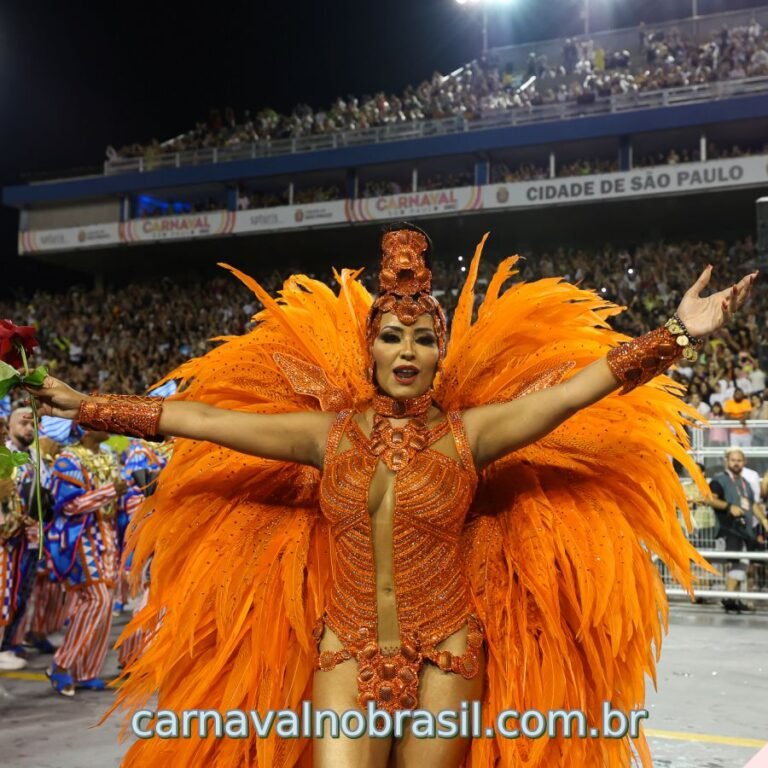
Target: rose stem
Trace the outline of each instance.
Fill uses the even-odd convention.
[[[36,401],[32,396],[31,403],[34,431],[34,446],[36,455],[35,468],[35,473],[36,481],[35,486],[39,528],[39,543],[38,560],[43,559],[43,517],[41,497],[41,475],[40,464],[42,460],[41,452],[39,442],[39,434]],[[21,355],[26,377],[30,374],[26,352],[22,343],[16,341],[17,347]]]

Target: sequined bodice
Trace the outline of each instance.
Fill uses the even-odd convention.
[[[419,450],[412,451],[412,458],[397,470],[394,481],[393,558],[395,593],[401,642],[420,644],[425,650],[432,648],[463,625],[471,611],[471,601],[467,582],[461,567],[460,540],[463,524],[475,490],[476,476],[460,415],[452,412],[446,420],[419,437]],[[321,508],[330,526],[333,568],[333,590],[326,612],[326,621],[347,647],[353,650],[377,639],[377,608],[374,551],[368,501],[369,488],[381,454],[381,445],[368,439],[361,431],[351,412],[339,414],[329,438],[321,490]],[[456,460],[429,447],[451,430],[461,460]],[[353,444],[349,450],[336,453],[343,434]]]

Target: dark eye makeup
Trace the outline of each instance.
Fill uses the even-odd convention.
[[[437,343],[436,338],[433,333],[427,331],[417,335],[415,341],[419,344],[425,346],[433,346]],[[401,340],[401,335],[397,332],[386,330],[379,335],[380,340],[385,343],[399,343]]]

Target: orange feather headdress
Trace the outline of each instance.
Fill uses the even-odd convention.
[[[441,306],[431,293],[432,274],[426,262],[425,255],[429,246],[426,236],[421,232],[414,229],[402,229],[385,233],[381,240],[382,256],[381,270],[379,276],[379,296],[373,304],[368,315],[366,330],[366,337],[369,351],[379,330],[381,318],[387,312],[394,313],[403,324],[412,325],[418,316],[430,313],[434,322],[434,329],[438,342],[439,362],[445,357],[447,345],[447,322]],[[369,371],[372,375],[372,364]]]

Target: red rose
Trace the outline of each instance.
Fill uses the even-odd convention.
[[[24,364],[19,349],[19,344],[23,347],[28,356],[38,343],[35,337],[36,329],[30,326],[17,326],[11,321],[7,319],[0,319],[0,359],[15,368],[19,368]]]

